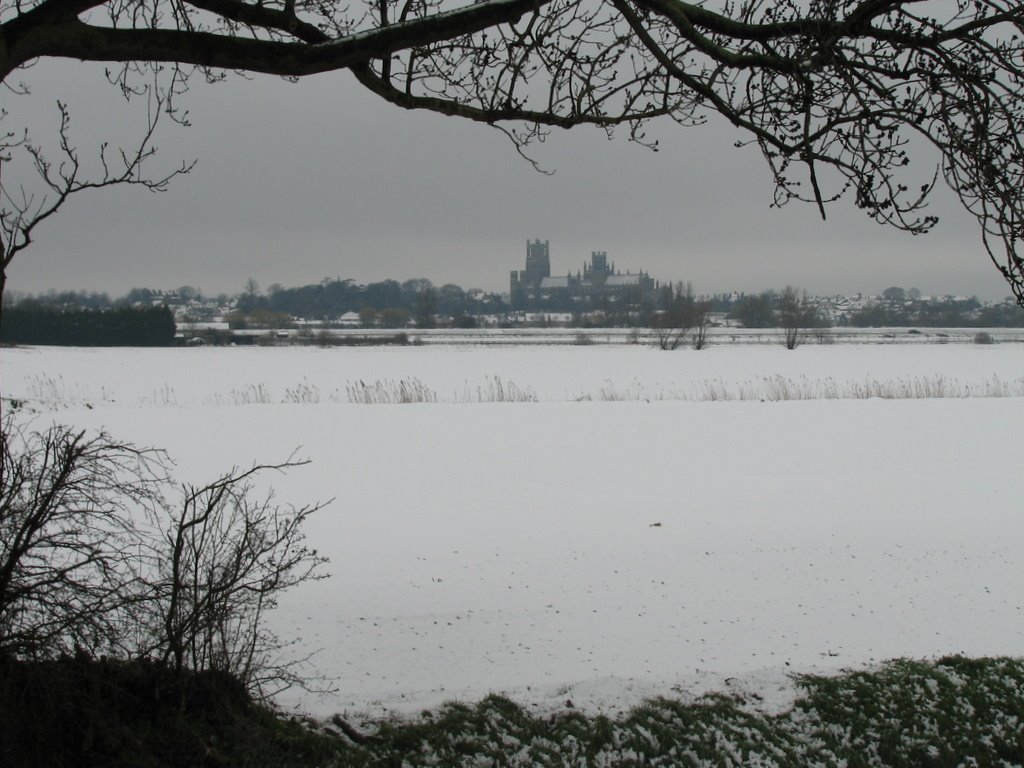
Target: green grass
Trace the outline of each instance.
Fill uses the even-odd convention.
[[[908,661],[892,662],[876,673],[852,673],[839,678],[804,678],[801,683],[807,693],[790,718],[819,737],[826,752],[846,760],[850,767],[875,765],[900,766],[1021,765],[1024,760],[1024,667],[1020,660],[1002,659],[981,660],[951,657],[932,664]]]
[[[585,716],[572,710],[547,717],[533,717],[508,699],[493,695],[474,705],[450,704],[413,722],[383,724],[366,747],[349,749],[338,755],[339,766],[474,766],[623,766],[820,766],[828,768],[854,768],[858,766],[1019,766],[1024,764],[1024,659],[967,659],[956,657],[933,662],[893,661],[873,672],[855,672],[833,677],[803,677],[796,679],[802,694],[791,711],[773,717],[756,711],[735,698],[715,694],[692,704],[669,699],[651,700],[619,720]]]
[[[158,665],[73,659],[34,663],[0,662],[0,763],[5,766],[265,766],[418,768],[422,766],[481,767],[545,766],[602,768],[614,766],[819,766],[823,768],[856,768],[860,766],[970,766],[999,768],[1024,765],[1024,659],[951,657],[934,662],[896,660],[870,672],[852,672],[832,677],[803,676],[796,679],[801,694],[791,711],[778,715],[763,715],[735,696],[711,695],[692,703],[655,698],[618,719],[586,715],[572,709],[545,716],[532,715],[509,699],[494,694],[473,705],[451,703],[411,720],[376,723],[365,744],[356,744],[329,728],[285,718],[251,701],[232,680],[210,675],[174,680]]]

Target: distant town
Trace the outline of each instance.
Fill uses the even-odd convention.
[[[275,284],[263,289],[253,277],[245,281],[239,294],[207,296],[197,287],[184,286],[169,290],[136,288],[115,299],[104,293],[54,290],[37,296],[9,291],[3,310],[2,339],[15,342],[10,330],[40,324],[34,313],[47,313],[47,324],[57,323],[54,314],[107,312],[116,309],[165,308],[173,320],[177,338],[207,343],[238,341],[238,332],[289,331],[307,334],[334,329],[389,329],[397,332],[438,328],[672,328],[695,327],[776,328],[795,323],[804,328],[937,327],[1024,327],[1024,311],[1010,299],[988,303],[971,296],[926,296],[916,289],[891,286],[874,295],[812,296],[795,287],[759,292],[702,294],[688,283],[658,281],[638,265],[623,267],[605,251],[595,251],[574,270],[552,275],[549,241],[526,240],[523,268],[510,270],[508,293],[496,293],[450,284],[437,286],[427,279],[386,280],[364,284],[340,277],[294,288]]]

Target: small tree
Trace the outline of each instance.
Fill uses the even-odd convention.
[[[660,350],[675,350],[695,323],[695,301],[691,283],[678,282],[674,287],[670,283],[664,286],[659,297],[661,309],[652,316],[650,325],[655,332]]]
[[[368,328],[374,327],[378,320],[378,314],[377,310],[371,307],[364,307],[358,311],[361,327]]]
[[[418,329],[425,329],[434,328],[436,324],[436,320],[435,316],[437,303],[437,291],[431,285],[426,285],[418,289],[415,295],[414,306],[414,317],[416,325]]]
[[[238,297],[237,304],[237,309],[244,313],[252,313],[267,304],[261,295],[261,289],[259,284],[255,279],[250,276],[245,282],[242,294]]]
[[[377,314],[382,327],[392,329],[401,328],[407,325],[409,318],[409,314],[407,310],[401,307],[385,307]]]
[[[163,452],[116,441],[103,432],[93,437],[60,425],[40,433],[22,431],[7,417],[0,432],[0,656],[43,658],[74,652],[160,658],[174,671],[219,671],[231,675],[256,696],[271,696],[277,688],[300,681],[294,664],[280,658],[284,644],[266,627],[265,616],[283,591],[305,581],[322,578],[325,559],[305,544],[303,525],[323,504],[281,507],[273,502],[273,492],[257,498],[252,483],[259,474],[303,465],[294,460],[227,473],[204,487],[186,486],[180,509],[169,505],[168,459]]]
[[[886,301],[896,303],[901,303],[905,301],[906,297],[906,292],[903,288],[896,286],[891,286],[883,291],[882,296]]]
[[[23,432],[8,416],[0,426],[0,654],[45,658],[81,648],[97,653],[124,651],[134,645],[127,628],[133,626],[132,616],[146,597],[144,582],[140,581],[140,543],[134,523],[140,517],[154,514],[163,504],[165,456],[159,451],[141,450],[102,433],[92,437],[62,425],[41,432]]]
[[[801,332],[814,324],[814,309],[809,305],[806,292],[787,285],[779,296],[779,322],[784,331],[784,343],[787,349],[791,350],[796,348],[801,340]]]
[[[281,592],[303,582],[325,578],[321,568],[327,560],[306,545],[303,526],[307,518],[325,505],[318,503],[298,508],[275,505],[272,492],[261,498],[254,497],[252,482],[257,475],[270,471],[281,471],[308,463],[290,460],[277,465],[256,465],[245,471],[232,470],[203,487],[186,486],[180,512],[164,515],[165,527],[156,548],[156,574],[153,586],[155,617],[155,650],[177,673],[184,669],[225,671],[243,683],[251,693],[264,697],[273,694],[274,688],[299,682],[291,663],[279,660],[282,643],[265,625],[265,612],[274,607]]]
[[[706,347],[708,342],[707,333],[710,323],[710,314],[711,304],[707,301],[701,301],[694,305],[694,330],[692,340],[693,349],[700,351]]]

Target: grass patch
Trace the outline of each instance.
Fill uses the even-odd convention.
[[[958,766],[967,764],[999,766],[1024,764],[1024,667],[1020,660],[1002,659],[981,660],[952,657],[933,663],[906,661],[891,662],[878,672],[854,672],[838,678],[807,677],[799,681],[808,694],[798,704],[791,719],[817,736],[826,752],[846,761],[849,766],[889,765],[896,766]]]
[[[381,405],[423,403],[432,403],[437,402],[437,394],[417,378],[413,377],[408,379],[392,380],[379,380],[369,383],[360,380],[356,382],[349,382],[346,386],[347,399],[350,403],[366,405]]]
[[[368,745],[343,751],[338,758],[340,766],[505,766],[578,766],[592,768],[639,766],[820,766],[828,768],[867,766],[1018,766],[1024,763],[1024,661],[1013,659],[967,659],[955,657],[934,662],[893,661],[875,671],[847,673],[836,677],[802,677],[797,680],[803,694],[791,711],[773,717],[750,709],[738,698],[712,694],[692,704],[670,699],[653,699],[620,719],[589,717],[573,710],[538,718],[504,697],[490,696],[475,705],[449,704],[414,721],[381,725]]]
[[[902,400],[1024,397],[1024,377],[1003,381],[997,376],[968,383],[940,375],[879,380],[866,377],[863,381],[791,377],[776,374],[741,381],[730,381],[719,378],[698,380],[681,386],[649,386],[636,379],[624,384],[606,380],[598,389],[565,395],[567,401],[632,402],[676,401],[685,402],[746,401],[774,402],[800,400],[850,400],[879,399]],[[286,404],[313,405],[324,402],[381,405],[425,403],[532,403],[542,400],[534,389],[494,375],[485,377],[482,384],[465,383],[460,392],[440,393],[415,377],[349,381],[326,392],[305,377],[278,395],[262,382],[232,389],[227,395],[216,393],[205,398],[203,404],[221,407]],[[103,386],[96,397],[77,385],[68,386],[61,377],[36,376],[28,381],[28,397],[5,398],[13,409],[23,408],[31,412],[58,410],[62,408],[114,403],[113,393]],[[188,398],[180,399],[173,387],[166,385],[139,397],[139,404],[148,407],[175,407],[188,404]]]

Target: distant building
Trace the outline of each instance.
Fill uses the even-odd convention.
[[[583,280],[588,281],[591,285],[600,286],[604,285],[608,277],[614,273],[614,262],[609,268],[607,257],[607,252],[601,251],[599,252],[592,252],[590,265],[584,263]]]
[[[572,286],[572,278],[568,276],[562,277],[546,277],[541,282],[539,290],[541,296],[549,295],[553,293],[561,291],[568,292]]]
[[[527,239],[527,247],[526,264],[524,270],[513,270],[510,274],[510,296],[515,300],[516,295],[524,295],[529,296],[539,290],[545,278],[550,278],[551,271],[550,266],[549,241],[542,242],[537,239],[532,243]]]
[[[571,303],[576,305],[602,301],[633,305],[641,304],[653,300],[655,281],[645,271],[621,273],[616,271],[614,262],[609,263],[607,251],[592,251],[589,263],[584,263],[582,272],[578,271],[576,275],[551,276],[549,241],[527,240],[526,269],[510,272],[510,298],[513,308],[524,308],[540,302]]]

